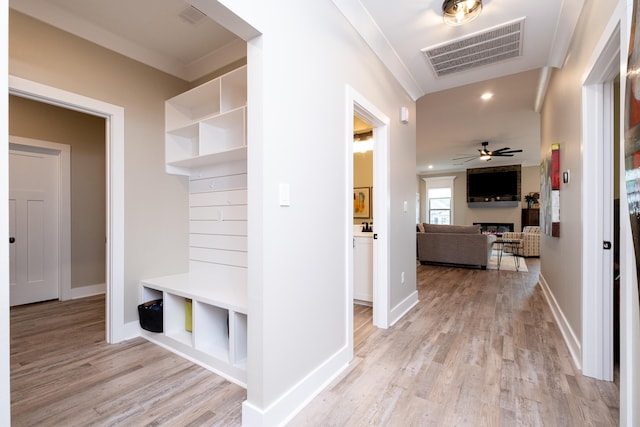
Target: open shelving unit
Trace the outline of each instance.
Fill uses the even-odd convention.
[[[141,302],[163,298],[163,332],[157,333],[141,330],[142,336],[151,341],[176,352],[242,386],[246,387],[247,331],[247,300],[246,287],[228,283],[215,283],[213,279],[207,275],[195,273],[186,273],[152,279],[146,279],[141,282]],[[187,302],[190,298],[192,305],[191,331],[187,331]]]
[[[189,176],[189,272],[142,280],[140,286],[140,303],[163,298],[163,332],[157,333],[141,329],[143,337],[215,372],[235,383],[246,388],[247,374],[247,243],[247,153],[246,136],[247,108],[246,65],[170,99],[165,102],[165,157],[167,173]]]
[[[190,175],[192,168],[246,158],[246,66],[203,84],[166,101],[165,112],[166,135],[165,156],[168,173]]]

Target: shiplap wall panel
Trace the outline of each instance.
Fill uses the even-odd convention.
[[[247,186],[247,175],[245,174],[222,176],[218,176],[206,178],[200,178],[196,180],[192,180],[189,185],[190,189],[190,194],[237,189],[245,189]]]
[[[189,272],[205,274],[212,277],[212,281],[221,282],[237,283],[239,285],[247,285],[247,273],[248,269],[244,267],[233,266],[221,264],[214,264],[214,263],[191,260],[189,263]]]
[[[237,190],[217,191],[191,194],[189,198],[189,206],[193,207],[204,206],[214,206],[237,205],[246,205],[247,201],[247,189],[239,189]]]
[[[219,221],[211,220],[209,221],[190,221],[190,233],[195,234],[229,235],[247,236],[247,221]]]
[[[192,221],[205,220],[213,219],[217,221],[239,221],[237,220],[246,221],[247,219],[247,205],[223,206],[191,207],[189,215]]]
[[[191,247],[190,250],[190,259],[196,261],[207,262],[216,264],[220,264],[243,267],[247,267],[247,252],[234,251],[214,249]]]
[[[247,236],[218,235],[198,234],[191,234],[190,239],[190,247],[222,249],[232,251],[240,251],[247,252]]]
[[[189,189],[189,224],[190,230],[189,245],[190,270],[195,271],[204,271],[213,274],[220,274],[224,277],[240,279],[246,284],[247,250],[247,176],[246,162],[234,162],[217,165],[207,169],[199,170],[190,176]]]
[[[223,176],[242,174],[246,174],[248,170],[246,160],[239,160],[237,161],[232,161],[223,163],[219,163],[214,166],[211,166],[194,170],[191,172],[190,180],[196,180],[204,177]]]

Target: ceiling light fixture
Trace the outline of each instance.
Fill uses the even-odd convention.
[[[353,153],[364,153],[370,151],[372,151],[374,147],[373,130],[367,130],[363,131],[354,133],[354,138]]]
[[[464,24],[473,20],[482,12],[482,0],[445,0],[442,6],[443,16],[443,20],[446,24],[455,26]]]
[[[491,99],[493,97],[493,93],[487,92],[481,95],[481,99],[486,101]]]
[[[488,144],[488,141],[486,144],[483,141],[483,147],[480,151],[480,159],[484,161],[490,161],[493,153],[485,148]]]

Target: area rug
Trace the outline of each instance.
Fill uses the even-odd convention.
[[[510,253],[504,252],[501,260],[500,271],[516,271],[515,261],[515,257]],[[497,270],[498,251],[494,250],[488,264],[487,269]],[[519,256],[519,272],[529,272],[526,265],[525,258]]]

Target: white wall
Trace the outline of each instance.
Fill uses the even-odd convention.
[[[352,309],[347,301],[348,251],[347,231],[351,224],[351,177],[348,173],[348,149],[345,137],[353,115],[346,103],[347,85],[351,86],[390,118],[390,198],[391,308],[415,291],[415,123],[400,125],[398,118],[399,107],[407,105],[413,118],[416,105],[395,81],[329,0],[312,2],[270,2],[268,8],[260,3],[247,8],[245,2],[227,0],[225,4],[264,34],[248,42],[249,89],[249,237],[249,346],[248,395],[243,414],[243,424],[282,420],[276,413],[286,416],[285,405],[306,400],[310,389],[303,386],[314,378],[325,382],[349,361],[347,311]],[[278,189],[281,182],[290,184],[291,207],[279,207]],[[399,284],[401,270],[406,272],[406,284]],[[405,199],[408,203],[408,213],[402,211]],[[310,120],[314,123],[313,132],[308,131]],[[292,397],[292,390],[302,394]]]

